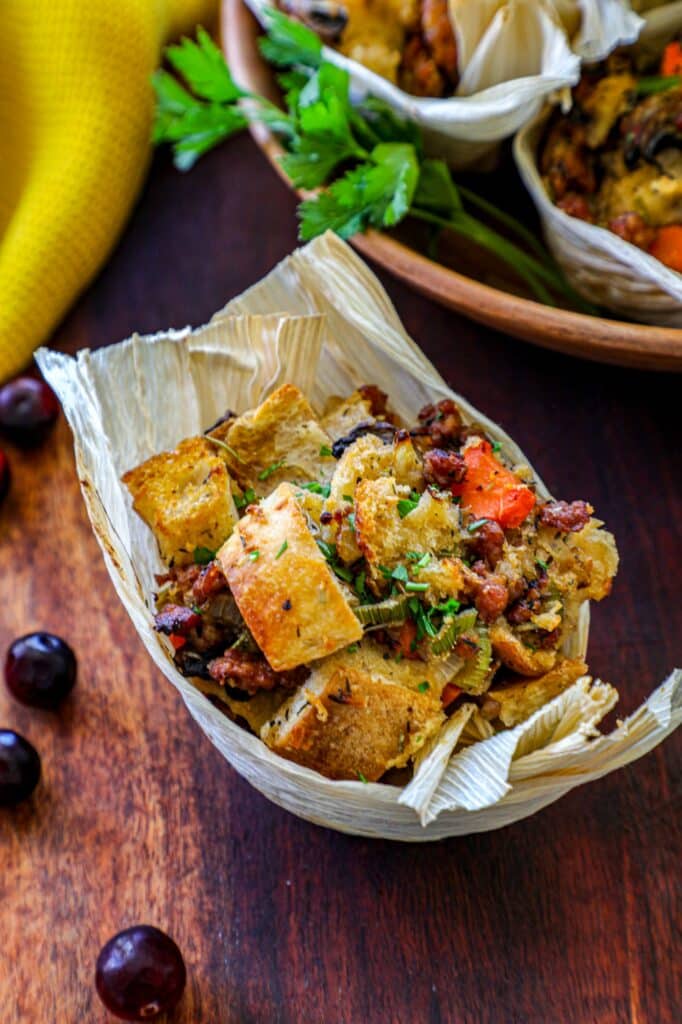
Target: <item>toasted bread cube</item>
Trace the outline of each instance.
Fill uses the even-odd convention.
[[[271,493],[283,479],[305,481],[329,479],[336,465],[335,458],[323,454],[331,445],[331,438],[321,427],[309,402],[298,388],[290,384],[285,384],[274,392],[258,407],[245,413],[232,422],[224,438],[230,450],[225,453],[231,472],[242,488],[251,487],[259,497]]]
[[[321,658],[361,638],[362,628],[351,608],[339,583],[327,564],[310,530],[304,513],[296,499],[294,485],[282,483],[273,494],[259,504],[250,506],[217,556],[241,613],[254,638],[274,670],[281,671]]]
[[[541,677],[530,680],[520,680],[498,689],[489,690],[488,696],[500,705],[499,718],[505,726],[511,727],[525,720],[587,673],[587,665],[579,659],[567,659],[562,661],[554,668]]]
[[[501,617],[490,627],[490,638],[493,652],[496,658],[519,675],[535,677],[542,676],[553,668],[557,658],[557,653],[556,649],[535,650],[525,645],[513,631],[511,626]]]
[[[353,663],[354,655],[343,652],[318,668],[261,731],[261,737],[268,746],[282,756],[313,769],[330,778],[376,781],[390,768],[405,766],[440,727],[445,720],[438,696],[419,692],[389,679],[389,665],[383,678]]]
[[[392,478],[382,477],[375,480],[362,480],[355,492],[355,523],[357,543],[367,560],[374,578],[381,578],[380,566],[392,568],[405,559],[405,552],[412,550],[430,554],[435,557],[456,555],[459,542],[459,510],[447,497],[436,497],[428,491],[423,492],[416,507],[401,517],[398,503],[409,495],[406,489],[399,487]]]
[[[371,400],[359,391],[356,391],[346,398],[333,397],[328,400],[324,408],[320,423],[332,439],[337,439],[343,437],[359,424],[375,420],[372,410]]]
[[[192,562],[195,549],[201,546],[215,552],[229,536],[238,517],[231,491],[230,475],[219,448],[204,437],[194,437],[182,441],[174,451],[157,454],[125,474],[122,479],[133,497],[133,507],[154,533],[163,559],[170,565],[183,565]]]

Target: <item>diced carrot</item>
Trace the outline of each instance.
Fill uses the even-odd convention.
[[[682,75],[682,42],[675,40],[667,45],[664,50],[661,58],[660,73],[663,77],[678,75]]]
[[[461,496],[461,507],[477,517],[496,521],[504,528],[514,528],[522,523],[536,504],[535,494],[496,458],[489,442],[483,441],[463,451],[466,468],[466,474],[463,483],[451,487],[453,494]]]
[[[682,225],[669,225],[658,229],[655,239],[649,249],[650,254],[667,266],[676,271],[682,273]]]
[[[182,636],[178,634],[171,633],[169,637],[171,643],[175,650],[180,650],[187,642],[187,638]]]
[[[409,618],[402,624],[398,637],[398,642],[399,650],[403,657],[409,659],[418,657],[416,650],[417,627],[416,623],[413,619]]]
[[[447,683],[441,694],[441,701],[444,708],[447,708],[461,694],[462,690],[453,683]]]

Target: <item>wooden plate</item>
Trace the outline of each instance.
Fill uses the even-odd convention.
[[[682,371],[682,330],[650,326],[590,316],[538,303],[520,293],[520,286],[503,267],[467,246],[465,254],[451,244],[440,263],[428,258],[411,246],[409,234],[391,235],[371,230],[353,237],[352,244],[357,250],[417,290],[444,305],[498,330],[541,346],[596,361],[646,369]],[[258,23],[241,0],[223,0],[222,9],[223,48],[236,80],[245,88],[278,101],[278,92],[272,71],[257,49]],[[283,179],[288,182],[276,161],[283,151],[276,139],[261,125],[251,127],[253,137]]]

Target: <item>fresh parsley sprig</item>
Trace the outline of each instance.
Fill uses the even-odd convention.
[[[330,229],[345,239],[369,227],[392,228],[409,215],[432,226],[435,233],[445,228],[493,253],[516,271],[541,301],[554,306],[556,294],[562,294],[576,306],[594,312],[570,287],[538,240],[512,216],[468,190],[457,187],[444,160],[425,157],[420,127],[399,117],[385,101],[369,96],[355,106],[350,99],[350,78],[346,71],[324,60],[321,41],[312,31],[275,10],[265,11],[267,33],[259,42],[262,55],[279,70],[278,78],[287,111],[237,86],[221,53],[206,31],[199,28],[196,43],[187,39],[165,51],[168,61],[187,88],[173,74],[160,69],[152,79],[158,100],[152,141],[172,144],[177,168],[187,171],[201,155],[250,123],[265,123],[280,139],[285,150],[280,163],[295,188],[318,192],[299,204],[299,235],[305,242]],[[503,226],[520,244],[500,234],[465,208],[465,204]]]

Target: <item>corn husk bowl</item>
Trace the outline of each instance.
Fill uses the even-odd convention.
[[[519,132],[514,141],[514,156],[520,174],[539,212],[546,241],[569,281],[587,299],[614,312],[640,322],[670,327],[682,327],[682,275],[668,268],[652,256],[605,229],[570,216],[553,204],[546,190],[538,168],[538,153],[551,108],[547,107]],[[637,46],[658,54],[666,42],[682,29],[682,2],[676,2],[649,13]]]
[[[39,367],[60,398],[74,434],[77,467],[88,512],[115,587],[152,659],[181,694],[192,717],[235,769],[273,802],[310,821],[346,832],[402,840],[426,840],[493,829],[530,815],[575,787],[636,759],[669,735],[682,720],[682,673],[674,672],[629,719],[609,735],[600,736],[594,728],[618,697],[610,685],[581,680],[522,724],[450,755],[467,722],[453,715],[407,787],[332,781],[275,755],[258,739],[227,718],[175,668],[169,646],[153,629],[154,573],[163,570],[152,535],[134,513],[120,475],[149,456],[205,429],[229,407],[244,411],[287,380],[298,385],[319,408],[329,396],[348,393],[367,380],[385,388],[398,415],[411,419],[425,402],[452,396],[466,417],[482,423],[512,461],[526,461],[517,446],[500,428],[451,391],[404,330],[381,284],[347,245],[329,233],[296,252],[251,289],[231,302],[205,327],[133,338],[97,352],[81,351],[76,359],[43,349],[36,355]],[[590,619],[585,606],[565,653],[584,655]]]
[[[457,96],[439,99],[412,96],[375,72],[328,46],[323,47],[324,58],[349,72],[353,92],[357,97],[368,93],[384,100],[404,117],[421,125],[427,149],[457,169],[476,167],[486,170],[494,164],[499,143],[532,119],[549,96],[575,84],[579,76],[581,58],[599,59],[620,44],[635,40],[642,23],[625,0],[478,0],[474,3],[450,0],[451,18],[454,25],[460,59],[460,80]],[[264,11],[273,5],[272,0],[244,0],[256,17],[265,25]],[[567,23],[576,28],[570,41],[567,35]]]

